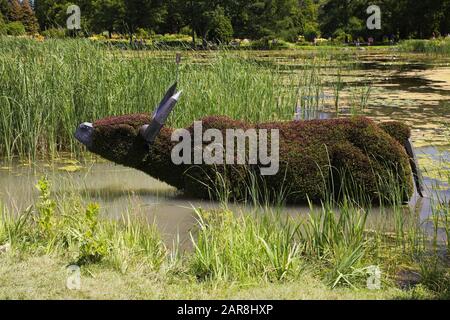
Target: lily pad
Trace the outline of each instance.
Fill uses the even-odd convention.
[[[73,165],[69,165],[58,168],[58,170],[68,172],[77,172],[83,169],[84,169],[84,167],[77,165],[71,164]]]

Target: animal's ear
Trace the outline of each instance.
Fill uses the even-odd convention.
[[[148,144],[153,144],[155,140],[168,118],[174,107],[178,101],[181,94],[181,92],[176,92],[177,83],[175,83],[168,91],[155,112],[154,112],[151,123],[147,125],[145,125],[140,129],[140,133],[144,139]]]
[[[173,96],[176,94],[177,84],[177,82],[175,82],[168,90],[165,95],[164,97],[158,106],[158,107],[155,111],[156,114],[160,108]]]

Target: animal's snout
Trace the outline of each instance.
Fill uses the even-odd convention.
[[[93,125],[94,124],[86,122],[81,124],[80,124],[75,133],[75,138],[84,145],[89,148],[92,146],[93,134],[94,130]]]

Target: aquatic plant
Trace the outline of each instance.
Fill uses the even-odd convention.
[[[441,38],[443,39],[427,40],[420,40],[416,39],[412,40],[405,40],[401,42],[400,47],[401,50],[407,52],[413,52],[431,54],[446,54],[450,53],[450,38]]]
[[[299,255],[300,247],[295,241],[297,226],[289,220],[284,219],[279,215],[274,215],[267,213],[237,217],[230,211],[222,211],[206,212],[202,210],[196,210],[199,224],[197,231],[191,235],[194,247],[194,251],[190,260],[191,270],[199,280],[228,281],[248,281],[253,279],[276,280],[283,280],[297,277],[301,268],[301,262]]]
[[[85,150],[73,140],[73,127],[87,119],[98,119],[113,115],[148,112],[154,108],[166,86],[175,80],[176,66],[173,60],[175,54],[164,50],[144,51],[125,51],[83,39],[47,39],[44,43],[30,39],[2,38],[0,45],[0,140],[0,158],[11,158],[16,157],[34,159],[45,156],[56,157],[61,151],[78,155]],[[313,118],[317,111],[323,109],[325,104],[323,68],[330,65],[336,57],[340,59],[350,59],[345,52],[324,51],[319,48],[305,58],[296,58],[295,62],[301,69],[291,70],[272,58],[267,61],[250,54],[223,50],[215,52],[199,53],[187,51],[183,53],[183,62],[180,67],[179,84],[187,98],[179,101],[179,111],[167,120],[172,127],[183,127],[206,115],[222,115],[253,122],[292,120],[297,105],[302,110],[304,118]]]
[[[174,80],[176,66],[173,60],[175,54],[162,51],[140,52],[123,51],[107,47],[81,39],[49,39],[42,43],[30,39],[2,38],[0,42],[0,158],[16,156],[33,159],[43,156],[55,156],[60,152],[78,153],[84,150],[73,138],[74,127],[87,119],[100,119],[111,115],[150,112],[159,102],[161,92]],[[295,92],[302,73],[283,74],[255,60],[223,51],[208,53],[207,58],[202,54],[186,52],[180,71],[179,83],[187,99],[180,101],[178,113],[169,118],[169,124],[175,127],[183,127],[208,114],[219,114],[256,122],[269,120],[292,119],[296,102]]]
[[[58,253],[64,255],[68,262],[83,265],[103,263],[121,272],[125,272],[130,265],[145,263],[151,269],[158,270],[166,260],[167,250],[156,227],[146,221],[135,218],[131,219],[129,212],[125,213],[119,221],[106,221],[100,217],[100,209],[97,204],[91,203],[83,206],[79,197],[75,195],[59,197],[51,193],[50,181],[42,177],[39,182],[40,188],[40,195],[35,204],[22,212],[13,212],[0,204],[0,245],[9,244],[16,250],[24,252],[42,252],[46,254],[53,254]]]
[[[304,244],[304,251],[305,255],[313,257],[326,265],[325,280],[333,287],[340,285],[353,285],[355,278],[359,278],[361,275],[357,267],[362,268],[360,263],[365,254],[367,246],[365,233],[368,213],[367,209],[359,208],[344,198],[339,207],[339,212],[332,207],[330,203],[323,203],[322,207],[317,210],[311,205],[309,217],[301,231],[301,240]]]
[[[369,100],[372,88],[371,84],[369,83],[364,83],[352,89],[351,96],[351,114],[354,115],[360,115],[363,110],[368,107]]]
[[[342,80],[342,70],[341,66],[339,66],[337,72],[336,78],[332,85],[334,96],[334,106],[336,114],[339,114],[339,106],[341,91],[343,90],[344,86],[344,84]]]

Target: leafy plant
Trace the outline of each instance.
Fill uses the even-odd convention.
[[[248,215],[236,218],[231,211],[225,210],[210,212],[206,212],[202,210],[197,210],[199,227],[195,233],[191,233],[191,237],[194,248],[194,252],[190,260],[190,269],[199,280],[208,281],[240,281],[245,283],[259,280],[268,281],[284,281],[297,277],[301,270],[301,265],[299,257],[300,248],[295,240],[296,231],[298,227],[295,223],[291,225],[289,221],[281,222],[285,219],[278,215],[273,215],[268,212],[254,216]]]
[[[37,219],[41,234],[43,237],[47,237],[52,234],[55,223],[54,218],[55,220],[56,203],[51,197],[51,187],[50,183],[46,177],[42,177],[38,182],[36,186],[40,193],[39,200],[40,201],[36,204],[38,213]]]
[[[301,237],[305,246],[305,254],[309,256],[314,257],[319,261],[325,261],[327,282],[334,287],[340,284],[351,285],[351,277],[359,274],[355,271],[366,252],[367,245],[364,232],[369,211],[356,207],[345,199],[340,207],[340,213],[335,212],[328,204],[323,204],[321,209],[317,213],[311,205],[312,213],[301,231]]]
[[[13,21],[15,22],[11,22],[6,25],[7,34],[13,36],[21,36],[26,34],[25,26],[20,22],[18,21]]]
[[[107,253],[108,249],[106,241],[99,236],[98,231],[98,226],[99,204],[89,204],[86,209],[85,214],[85,231],[81,235],[79,240],[80,244],[79,249],[79,255],[78,262],[81,264],[91,263],[95,263],[101,261]]]

